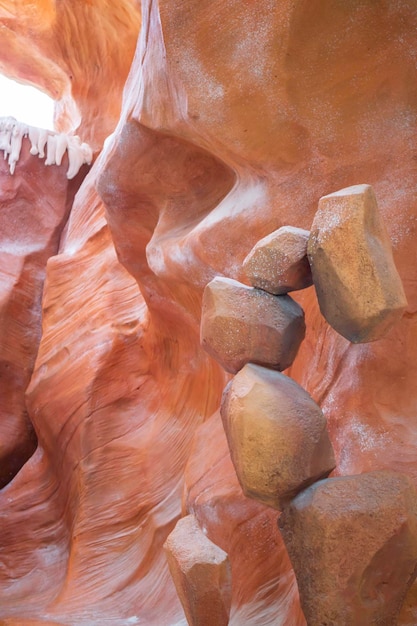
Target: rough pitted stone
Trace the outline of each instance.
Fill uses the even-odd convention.
[[[253,243],[285,223],[310,229],[320,195],[358,181],[371,180],[393,238],[410,308],[388,337],[371,344],[352,345],[330,329],[319,314],[313,288],[296,293],[306,312],[308,332],[290,374],[322,402],[343,474],[356,474],[374,468],[376,463],[416,476],[417,336],[417,269],[416,254],[417,196],[415,192],[417,91],[415,80],[417,3],[413,2],[239,2],[228,0],[219,3],[190,0],[119,0],[1,1],[1,71],[46,89],[57,101],[62,133],[83,124],[78,133],[102,152],[79,194],[60,242],[60,253],[49,260],[43,298],[42,337],[28,400],[28,419],[34,423],[42,444],[0,495],[0,618],[24,626],[32,619],[63,621],[67,624],[130,624],[165,626],[181,623],[183,612],[161,555],[161,542],[181,506],[178,489],[192,470],[193,498],[189,505],[212,540],[228,552],[234,575],[233,626],[305,626],[294,581],[276,524],[276,511],[242,496],[222,435],[200,424],[219,406],[226,373],[200,349],[195,322],[201,311],[201,283],[215,274],[235,277]],[[29,245],[53,198],[45,188],[44,174],[30,178],[38,199],[33,206],[31,224],[23,224],[20,233]],[[207,159],[198,160],[178,146],[183,141],[203,148],[233,171],[235,183],[231,194],[214,167],[207,187]],[[168,152],[144,156],[135,125],[159,143],[161,134],[176,139]],[[417,626],[417,595],[408,595],[408,614],[399,619],[398,626]],[[105,199],[106,215],[94,191],[99,179],[109,177],[114,186]],[[123,88],[135,48],[141,13],[144,19],[141,39],[124,93],[122,118],[118,124]],[[197,429],[200,444],[191,457],[191,444]],[[21,225],[21,205],[9,214]],[[6,320],[23,306],[15,299]],[[18,281],[24,292],[33,285],[31,279]],[[146,266],[148,249],[153,249],[151,270]],[[73,114],[66,125],[61,108]],[[1,322],[3,339],[10,336]],[[104,147],[101,141],[115,131]],[[130,270],[141,284],[138,290]]]
[[[374,341],[381,338],[402,315],[407,303],[402,284],[394,263],[390,241],[378,209],[374,193],[370,185],[356,185],[322,197],[312,227],[308,247],[308,254],[321,311],[328,322],[336,331],[354,343]]]
[[[311,270],[307,255],[307,245],[310,233],[306,230],[289,226],[284,226],[259,241],[243,261],[243,268],[252,286],[266,291],[272,294],[279,295],[285,294],[291,291],[303,289],[312,285],[312,279]]]
[[[204,293],[201,326],[201,343],[208,353],[220,362],[224,369],[234,374],[249,362],[258,363],[279,370],[283,370],[290,366],[294,359],[305,334],[304,314],[300,306],[288,296],[274,296],[261,290],[252,288],[228,278],[216,277],[206,287]]]
[[[366,474],[323,480],[298,495],[284,511],[278,522],[297,577],[303,611],[309,626],[335,625],[340,626],[395,626],[406,593],[416,576],[417,558],[417,499],[415,489],[407,476],[388,471],[377,471]]]
[[[192,514],[180,519],[164,545],[171,574],[179,597],[190,626],[228,626],[231,601],[231,571],[227,554],[207,538],[200,528],[196,519]]]
[[[249,363],[232,380],[225,389],[222,402],[221,413],[232,458],[239,481],[245,494],[279,510],[301,490],[329,474],[335,466],[333,451],[326,428],[326,420],[321,410],[304,389],[286,375]]]

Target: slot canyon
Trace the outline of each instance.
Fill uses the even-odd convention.
[[[0,204],[0,624],[6,626],[364,626],[417,626],[417,2],[411,0],[41,0],[1,0],[0,5],[0,72],[41,89],[55,100],[54,131],[32,128],[10,117],[0,119]]]

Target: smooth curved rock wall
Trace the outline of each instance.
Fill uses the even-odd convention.
[[[11,624],[34,621],[69,624],[142,622],[154,626],[181,624],[183,613],[170,577],[162,547],[178,518],[192,512],[210,539],[229,554],[233,584],[231,625],[304,624],[294,575],[276,524],[276,512],[244,497],[235,475],[217,408],[228,376],[200,349],[198,332],[203,288],[217,274],[240,280],[242,262],[257,241],[285,224],[309,230],[321,196],[364,181],[373,187],[393,245],[394,258],[409,302],[403,318],[384,339],[367,345],[352,345],[329,327],[320,314],[312,288],[296,296],[306,312],[307,334],[289,374],[311,394],[327,417],[339,475],[383,469],[400,471],[416,482],[415,380],[417,375],[416,274],[415,123],[417,104],[415,69],[417,10],[413,3],[337,3],[313,0],[256,3],[258,7],[232,0],[216,4],[142,0],[143,28],[125,91],[120,124],[78,192],[58,253],[48,263],[43,302],[43,330],[34,372],[27,393],[28,416],[40,439],[36,452],[0,494],[1,524],[0,545],[6,566],[0,572],[1,618]],[[137,4],[127,3],[122,22],[115,20],[109,3],[88,4],[93,17],[84,21],[78,42],[98,42],[103,73],[94,78],[95,59],[82,81],[79,70],[72,93],[89,134],[79,133],[98,151],[117,122],[123,86],[138,26]],[[7,68],[20,78],[58,77],[63,66],[67,76],[55,93],[64,93],[68,123],[71,100],[68,88],[70,67],[78,68],[76,46],[68,40],[65,20],[42,3],[29,38],[36,32],[35,71],[25,72],[28,53],[28,19],[9,2],[14,32],[2,31]],[[402,626],[411,626],[417,622],[417,598],[411,589],[398,622]],[[158,147],[140,156],[142,142]],[[74,3],[62,2],[68,12]],[[59,72],[51,72],[51,58]],[[190,167],[199,158],[200,168]]]

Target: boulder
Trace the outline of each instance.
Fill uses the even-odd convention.
[[[206,286],[204,291],[201,326],[201,342],[206,351],[212,356],[229,372],[236,373],[248,362],[258,363],[279,370],[284,370],[292,364],[305,333],[304,313],[299,305],[289,296],[274,296],[263,291],[249,287],[229,278],[217,277]]]
[[[379,339],[400,319],[407,304],[401,280],[394,263],[390,240],[379,212],[375,196],[370,185],[358,185],[343,189],[321,198],[312,226],[308,247],[308,254],[321,312],[331,326],[339,333],[353,343],[368,342]]]
[[[222,400],[221,413],[233,463],[240,483],[245,494],[279,510],[301,490],[329,474],[336,467],[333,451],[326,428],[326,420],[321,410],[305,390],[294,381],[281,373],[252,364],[247,364],[226,387]]]
[[[243,268],[252,286],[266,291],[272,294],[279,295],[285,294],[291,291],[303,289],[313,285],[311,270],[307,255],[307,245],[310,233],[306,230],[289,226],[283,226],[258,242],[244,260]]]
[[[299,494],[284,511],[279,520],[279,525],[296,574],[302,607],[309,626],[335,625],[340,626],[395,626],[406,593],[417,574],[417,499],[415,490],[408,477],[389,471],[375,471],[367,474],[333,478],[321,481]]]
[[[368,344],[352,345],[324,322],[312,288],[295,293],[306,314],[307,333],[290,373],[323,406],[342,474],[358,474],[381,465],[417,477],[416,457],[417,355],[416,139],[417,91],[415,80],[417,3],[413,2],[239,2],[229,0],[219,3],[190,0],[122,0],[118,2],[73,0],[0,1],[2,72],[46,90],[54,97],[60,132],[73,128],[100,153],[71,210],[71,216],[47,267],[43,311],[20,300],[42,274],[24,274],[2,320],[3,340],[19,354],[27,342],[25,320],[16,336],[8,324],[37,309],[40,346],[28,397],[26,423],[33,422],[42,445],[0,494],[0,617],[24,626],[32,619],[101,625],[136,623],[157,626],[186,623],[160,546],[181,512],[181,495],[189,460],[202,480],[194,481],[192,510],[211,539],[228,553],[234,570],[232,624],[304,626],[296,585],[278,534],[276,510],[244,497],[230,475],[230,456],[217,429],[200,431],[199,447],[192,453],[194,434],[219,405],[227,373],[199,347],[198,327],[203,286],[215,275],[238,277],[244,257],[260,238],[286,223],[310,229],[320,196],[359,181],[371,181],[395,247],[395,258],[409,298],[409,310],[385,339]],[[40,165],[38,174],[29,169],[36,200],[24,221],[20,202],[10,212],[10,224],[16,218],[16,241],[30,242],[57,203],[45,179],[56,169],[31,156]],[[25,383],[4,362],[1,397],[17,415],[13,396],[24,399]],[[417,597],[408,594],[408,613],[398,620],[399,626],[417,626]],[[106,179],[105,209],[94,190]],[[221,170],[233,172],[232,189]],[[136,54],[135,47],[142,16],[143,27]]]
[[[188,515],[178,521],[175,528],[168,537],[164,545],[170,571],[175,584],[178,595],[190,626],[226,626],[229,622],[229,617],[231,602],[231,572],[227,553],[210,541],[200,528],[196,519],[193,515]]]

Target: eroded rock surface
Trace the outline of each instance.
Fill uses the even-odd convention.
[[[176,526],[169,536],[164,546],[172,576],[188,622],[189,626],[228,626],[231,601],[231,571],[228,556],[223,550],[210,541],[200,528],[196,519],[193,515],[189,515],[177,522]]]
[[[279,510],[300,491],[314,482],[328,475],[336,467],[333,451],[326,428],[326,420],[320,409],[304,389],[285,375],[253,364],[247,364],[232,380],[225,389],[222,402],[221,413],[233,463],[240,483],[245,494]]]
[[[228,372],[236,373],[248,362],[266,365],[274,369],[283,370],[290,366],[294,359],[305,333],[304,314],[298,304],[288,296],[275,297],[261,290],[248,287],[232,279],[217,277],[206,286],[204,293],[201,326],[201,344]]]
[[[382,471],[353,476],[327,479],[316,484],[299,494],[280,516],[279,525],[297,577],[302,608],[309,626],[332,624],[339,626],[396,626],[403,601],[417,574],[417,498],[415,489],[408,477],[388,471]]]
[[[356,185],[328,195],[320,199],[319,206],[312,225],[308,248],[308,253],[321,312],[331,326],[350,341],[355,343],[373,341],[381,338],[401,317],[407,305],[402,283],[394,263],[390,241],[378,209],[374,193],[370,185]]]
[[[284,226],[259,241],[244,260],[243,268],[252,286],[276,295],[281,295],[293,291],[303,289],[312,285],[312,278],[310,265],[307,256],[307,245],[310,233],[305,230],[289,226]]]
[[[4,73],[21,81],[36,85],[56,101],[55,118],[56,130],[63,133],[76,132],[95,150],[101,149],[104,140],[114,129],[120,115],[122,90],[132,61],[140,25],[140,8],[135,0],[122,0],[116,4],[95,5],[81,0],[58,2],[37,0],[33,3],[21,2],[17,4],[12,0],[4,0],[0,12],[0,20],[3,26],[0,35],[0,44],[4,52],[1,59]]]
[[[126,86],[139,28],[139,3],[135,0],[116,2],[75,0],[18,2],[2,1],[0,61],[7,74],[38,84],[57,100],[58,132],[81,125],[80,135],[98,152],[107,136],[114,131],[77,196],[57,255],[49,261],[44,291],[43,328],[39,353],[28,393],[28,417],[42,436],[36,452],[0,494],[1,535],[0,617],[20,626],[34,620],[78,624],[177,624],[185,620],[161,547],[184,509],[194,513],[212,540],[229,554],[234,576],[230,626],[305,626],[293,572],[276,524],[277,511],[243,495],[232,464],[218,409],[228,375],[198,345],[202,290],[217,274],[243,280],[241,263],[259,239],[287,224],[310,230],[320,197],[366,180],[373,185],[410,306],[388,335],[374,343],[352,345],[329,326],[320,313],[313,288],[293,294],[306,312],[306,336],[289,373],[324,409],[340,475],[388,468],[408,474],[416,485],[417,302],[415,125],[417,102],[415,75],[417,8],[414,2],[339,2],[311,0],[249,3],[224,0],[220,16],[218,3],[165,0],[141,2],[143,28]],[[413,585],[398,619],[399,626],[417,625],[417,594]]]
[[[20,137],[19,148],[20,160],[12,177],[6,161],[0,158],[0,373],[0,488],[11,481],[23,464],[36,449],[36,436],[26,408],[25,394],[33,369],[41,335],[41,301],[48,258],[57,253],[61,235],[70,211],[73,198],[87,172],[86,167],[71,183],[67,179],[68,158],[64,159],[60,167],[46,168],[43,162],[30,154],[31,144],[27,138]],[[4,118],[0,118],[0,132],[2,125]],[[10,132],[16,127],[12,123]],[[0,149],[5,151],[4,142]]]

